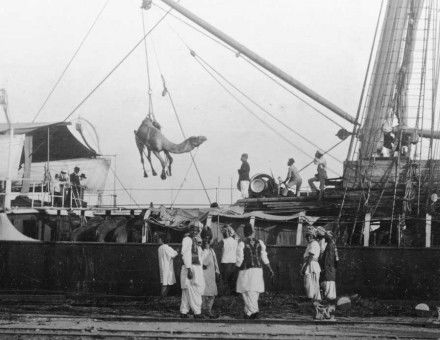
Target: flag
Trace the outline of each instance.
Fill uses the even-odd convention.
[[[5,89],[0,89],[0,104],[3,108],[5,112],[6,114],[7,112],[7,94]]]

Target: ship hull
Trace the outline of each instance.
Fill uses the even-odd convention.
[[[6,241],[0,241],[0,265],[1,271],[0,292],[29,293],[38,293],[100,295],[128,295],[132,296],[159,295],[160,285],[157,256],[157,245],[149,244],[70,243],[66,242],[48,243],[33,243]],[[440,249],[412,248],[399,249],[393,247],[381,248],[339,247],[341,261],[337,275],[337,283],[338,295],[349,294],[359,294],[364,297],[372,297],[382,299],[423,299],[440,300],[440,292],[436,284],[440,279]],[[268,254],[276,275],[274,282],[266,278],[266,290],[304,295],[303,284],[299,271],[305,247],[268,246]],[[176,264],[175,268],[177,277],[181,271]],[[174,291],[178,294],[178,285]]]

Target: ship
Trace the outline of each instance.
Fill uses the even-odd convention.
[[[62,201],[55,205],[55,196],[48,180],[51,174],[64,168],[63,160],[76,163],[82,158],[94,165],[89,168],[90,175],[100,171],[98,178],[106,177],[110,167],[108,158],[102,157],[86,142],[70,141],[76,145],[78,154],[68,154],[66,147],[59,156],[50,141],[56,129],[66,129],[67,122],[36,125],[7,125],[0,129],[0,135],[9,139],[10,150],[15,135],[21,135],[15,164],[22,166],[24,173],[18,187],[21,194],[28,193],[27,203],[20,207],[11,200],[12,182],[9,175],[4,186],[4,211],[2,220],[9,230],[16,228],[26,237],[31,237],[36,241],[48,241],[70,249],[63,241],[77,242],[82,251],[91,252],[91,257],[102,258],[97,242],[107,244],[124,244],[117,256],[123,257],[123,250],[133,255],[138,247],[150,243],[154,232],[159,230],[167,232],[171,240],[178,243],[191,222],[197,221],[213,229],[215,237],[220,241],[222,224],[231,224],[239,234],[244,222],[251,222],[258,236],[274,249],[273,253],[279,261],[278,273],[287,283],[280,290],[290,285],[292,267],[299,264],[300,252],[304,243],[303,230],[306,225],[321,226],[334,232],[341,247],[346,253],[347,269],[356,271],[353,261],[357,260],[369,268],[371,277],[384,275],[383,268],[373,275],[375,261],[391,263],[408,259],[409,255],[403,255],[402,250],[411,247],[425,253],[436,241],[439,212],[438,189],[440,178],[440,161],[437,150],[440,133],[437,129],[439,117],[436,101],[438,94],[439,46],[438,1],[416,0],[390,0],[382,2],[357,111],[353,114],[348,113],[281,69],[173,0],[161,0],[172,9],[233,50],[238,57],[245,59],[267,74],[304,95],[351,124],[351,131],[343,128],[334,132],[341,141],[350,140],[341,176],[325,180],[325,189],[319,195],[308,190],[295,195],[281,196],[281,183],[271,174],[256,174],[250,179],[249,198],[241,199],[231,206],[191,209],[149,206],[133,208],[101,203],[90,204],[84,200],[62,194]],[[372,289],[368,280],[357,280],[345,285],[385,296],[397,296],[404,276],[429,275],[401,265],[401,274],[392,288],[384,284]],[[81,263],[83,281],[91,282],[89,258]],[[40,186],[27,182],[32,167],[39,168]],[[296,258],[286,265],[282,248],[287,246]],[[26,219],[17,216],[30,216],[34,223],[32,235],[25,231]],[[423,287],[416,286],[405,289],[415,296],[423,296]],[[46,193],[47,201],[30,198],[38,191]],[[372,254],[368,260],[358,251],[362,245]],[[39,150],[32,150],[32,138],[41,139]],[[44,225],[50,220],[52,232],[46,233]],[[146,9],[151,8],[151,1],[145,0],[142,6]],[[323,151],[324,157],[332,151],[332,147]],[[123,275],[117,274],[118,279],[127,284]],[[98,194],[102,187],[102,183],[93,190]],[[287,273],[282,270],[282,265],[288,266]],[[15,195],[15,202],[19,201],[21,195]],[[34,154],[34,161],[25,161]],[[374,247],[387,246],[386,250]]]

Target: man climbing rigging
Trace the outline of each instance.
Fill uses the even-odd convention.
[[[247,163],[248,158],[248,154],[244,152],[241,156],[241,160],[242,164],[240,168],[239,170],[238,168],[239,179],[237,185],[238,190],[240,190],[243,199],[244,198],[248,198],[249,194],[249,190],[250,176],[249,178],[250,168],[248,161]]]

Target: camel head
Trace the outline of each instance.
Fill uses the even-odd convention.
[[[208,139],[204,136],[191,136],[193,137],[189,137],[187,141],[188,141],[190,145],[194,148],[198,147]]]

